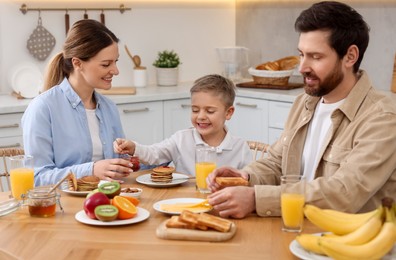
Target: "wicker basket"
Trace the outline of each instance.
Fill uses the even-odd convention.
[[[275,85],[280,86],[287,85],[290,77],[293,73],[294,70],[275,71],[263,70],[258,70],[250,67],[248,71],[250,75],[252,75],[253,79],[256,84],[269,85]]]

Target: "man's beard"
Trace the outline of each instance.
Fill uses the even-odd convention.
[[[333,71],[335,71],[322,80],[317,77],[315,73],[313,72],[302,73],[304,80],[305,86],[304,84],[304,89],[307,94],[313,96],[320,97],[324,96],[328,94],[333,90],[341,83],[344,78],[344,74],[343,74],[341,69],[340,62],[337,62]],[[316,86],[313,85],[309,86],[306,84],[305,79],[306,77],[315,78],[313,79],[319,80],[319,84]]]

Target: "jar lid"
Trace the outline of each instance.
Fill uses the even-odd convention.
[[[17,210],[19,208],[20,204],[20,203],[17,199],[13,198],[12,199],[8,199],[7,201],[0,202],[0,216],[8,215],[8,214],[13,212]]]

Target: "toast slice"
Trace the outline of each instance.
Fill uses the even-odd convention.
[[[218,231],[223,232],[228,232],[231,228],[232,222],[228,220],[215,216],[205,213],[200,213],[198,219],[198,224],[209,227]]]
[[[169,228],[175,228],[190,229],[194,229],[194,226],[188,223],[180,221],[179,216],[172,216],[166,223],[166,227]]]
[[[193,226],[194,228],[202,230],[206,230],[209,228],[206,226],[198,223],[199,214],[196,214],[188,210],[183,210],[180,215],[179,218],[179,220],[183,222]]]
[[[241,177],[216,177],[215,181],[221,186],[225,187],[230,186],[248,186],[249,184],[249,182],[243,178]]]

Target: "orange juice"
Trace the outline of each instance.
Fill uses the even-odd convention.
[[[281,195],[281,204],[282,218],[285,226],[289,228],[301,228],[302,226],[304,216],[303,209],[305,201],[304,196],[303,194],[286,193]]]
[[[196,174],[196,184],[198,188],[201,192],[209,192],[207,189],[206,179],[209,174],[216,168],[216,164],[213,162],[200,162],[195,164]]]
[[[31,168],[16,168],[10,170],[10,174],[11,190],[13,197],[17,199],[22,199],[20,195],[25,194],[26,195],[28,190],[33,189],[34,185],[34,170]]]

